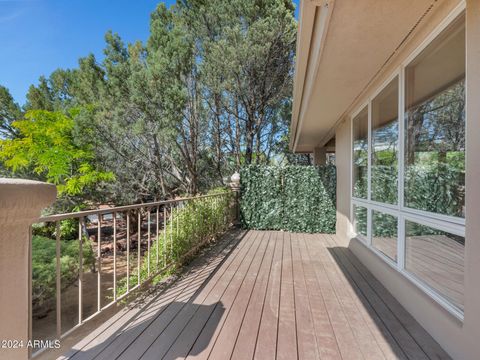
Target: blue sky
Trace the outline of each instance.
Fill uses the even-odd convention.
[[[139,40],[145,41],[148,37],[149,15],[160,1],[156,0],[9,0],[0,0],[0,84],[8,88],[17,102],[23,105],[26,93],[30,84],[36,84],[40,75],[48,75],[57,68],[71,68],[77,66],[78,58],[92,53],[101,58],[104,45],[104,34],[109,30],[116,32],[127,42]],[[167,5],[173,4],[176,0],[166,0]]]

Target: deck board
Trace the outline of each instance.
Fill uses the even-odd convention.
[[[245,233],[237,232],[229,234],[205,255],[206,261],[196,260],[184,274],[164,290],[151,294],[134,306],[128,306],[75,345],[60,359],[88,360],[99,359],[233,359],[238,360],[267,359],[449,359],[448,355],[348,249],[337,244],[335,236],[319,234],[301,234],[272,231],[249,231]]]
[[[266,256],[259,273],[256,282],[243,318],[242,323],[237,335],[231,358],[233,360],[240,360],[244,358],[252,359],[254,355],[256,340],[258,336],[259,329],[263,307],[267,290],[268,281],[270,276],[275,255],[278,244],[272,233],[269,233],[269,242]]]

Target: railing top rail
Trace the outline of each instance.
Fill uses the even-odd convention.
[[[38,223],[49,222],[53,222],[67,219],[76,218],[80,218],[92,215],[96,215],[109,214],[117,212],[121,212],[141,208],[151,208],[162,205],[167,205],[185,201],[195,200],[200,199],[219,196],[224,195],[230,193],[228,191],[218,193],[203,195],[192,197],[187,197],[153,202],[130,205],[114,207],[111,208],[87,210],[78,212],[67,213],[44,216],[39,218]]]

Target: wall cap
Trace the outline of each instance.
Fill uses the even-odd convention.
[[[20,223],[25,223],[32,222],[39,217],[42,209],[50,205],[55,201],[57,193],[55,185],[37,181],[21,179],[4,178],[0,178],[0,225],[12,225]]]

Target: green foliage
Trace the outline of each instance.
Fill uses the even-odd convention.
[[[242,223],[249,228],[281,230],[284,226],[280,220],[283,218],[283,191],[281,182],[282,172],[282,168],[256,165],[253,165],[242,168],[240,173],[241,181],[241,199],[240,203]]]
[[[465,183],[464,154],[449,153],[449,158],[452,159],[451,163],[444,163],[427,158],[421,160],[418,164],[406,166],[405,177],[405,205],[410,208],[448,215],[462,217],[464,209],[463,207],[465,195]],[[372,168],[372,193],[376,195],[374,200],[382,203],[397,204],[397,169],[390,166],[376,166]],[[354,188],[363,188],[366,194],[367,184],[361,179],[354,184]]]
[[[398,168],[391,166],[380,165],[372,166],[372,176],[371,174],[372,182],[371,190],[372,192],[372,200],[385,203],[392,204],[397,204],[398,190],[398,182],[397,178]],[[364,193],[366,199],[367,189],[367,183],[366,181],[362,183]]]
[[[458,169],[454,164],[438,163],[411,165],[407,167],[405,178],[405,205],[412,208],[442,214],[461,217],[464,217],[465,185],[465,173],[464,169]]]
[[[67,240],[78,239],[78,219],[66,219],[60,221],[60,228],[61,240]],[[54,222],[45,224],[43,223],[34,223],[32,226],[32,234],[35,236],[54,238],[56,229],[56,226]]]
[[[45,302],[50,301],[54,298],[56,289],[56,241],[52,238],[34,235],[32,239],[32,305],[35,309],[41,307]],[[79,240],[61,240],[61,255],[60,259],[61,269],[61,288],[64,289],[74,283],[78,277],[79,269]],[[95,262],[95,258],[91,246],[88,246],[88,241],[85,237],[83,241],[83,264],[85,269],[93,267]]]
[[[367,236],[367,223],[368,213],[367,208],[360,206],[354,205],[354,210],[355,222],[356,232],[365,236]]]
[[[424,155],[418,164],[407,166],[405,174],[405,206],[415,209],[441,214],[460,217],[464,216],[464,209],[463,205],[465,194],[464,178],[465,174],[464,165],[464,153],[447,153],[449,159],[452,159],[451,163],[442,163],[432,159],[432,154]],[[375,188],[377,194],[376,201],[391,204],[397,204],[397,170],[389,166],[375,166],[372,170],[372,192]],[[397,223],[395,218],[385,214],[377,213],[374,225],[374,236],[396,236],[397,230]],[[357,229],[366,232],[367,220],[366,213],[359,209],[356,215]],[[431,229],[430,233],[420,226],[413,224],[410,229],[411,236],[433,234],[441,234],[436,230]],[[356,186],[361,186],[359,181]]]
[[[75,124],[73,118],[65,115],[60,112],[53,112],[42,110],[27,111],[23,120],[14,121],[12,125],[20,135],[14,139],[0,140],[0,158],[8,168],[15,172],[29,169],[40,178],[56,185],[60,195],[66,194],[71,196],[81,194],[87,188],[102,182],[115,180],[113,173],[98,170],[93,166],[94,155],[93,150],[84,144],[78,144],[75,140],[73,134]]]
[[[22,112],[20,107],[14,100],[8,89],[0,85],[0,139],[5,138],[13,138],[17,136],[17,131],[12,125],[13,121],[20,119],[22,115]]]
[[[168,198],[183,193],[194,195],[215,186],[223,185],[228,177],[244,163],[270,164],[280,158],[286,147],[292,100],[294,56],[297,26],[292,0],[205,0],[178,1],[170,7],[161,2],[151,13],[149,39],[144,42],[127,43],[116,33],[109,31],[105,36],[105,46],[101,60],[91,54],[79,60],[77,68],[56,70],[48,76],[43,76],[28,90],[25,111],[43,110],[68,114],[71,109],[81,107],[81,111],[72,118],[75,144],[92,156],[85,167],[73,166],[58,155],[58,162],[70,169],[68,182],[64,171],[54,171],[58,164],[51,169],[52,174],[42,168],[39,175],[37,163],[26,161],[22,174],[17,162],[16,176],[45,180],[46,175],[51,175],[66,194],[79,194],[69,198],[69,206],[77,205],[86,199],[99,203],[128,204]],[[11,138],[11,121],[22,119],[20,109],[6,92],[3,101],[0,89],[0,139],[3,131]],[[103,181],[99,176],[102,172],[116,175],[114,181]],[[5,122],[2,118],[3,108],[10,114]],[[5,168],[1,162],[8,159],[0,159],[0,172]],[[46,157],[55,150],[46,149]]]
[[[183,203],[173,210],[173,216],[166,221],[165,231],[161,230],[156,240],[152,244],[150,250],[143,255],[140,271],[140,277],[141,283],[149,278],[148,268],[148,258],[150,258],[150,271],[152,275],[166,266],[172,264],[168,271],[162,271],[153,280],[158,281],[169,274],[182,264],[190,259],[185,257],[191,250],[205,241],[215,238],[226,230],[232,219],[232,208],[233,194],[222,189],[216,189],[208,193],[211,195],[215,194],[219,196],[206,197],[190,200]],[[127,279],[124,278],[117,283],[117,294],[121,295],[127,291]],[[138,268],[129,277],[130,287],[135,286],[138,282]],[[157,255],[159,260],[157,264]]]
[[[396,238],[398,229],[398,221],[397,217],[384,213],[377,211],[373,211],[372,220],[373,218],[372,230],[373,234],[371,235],[374,237],[391,237]],[[365,234],[366,232],[366,219],[362,219],[365,223]]]
[[[331,233],[335,232],[336,214],[336,172],[334,166],[289,166],[281,167],[252,165],[242,168],[240,173],[241,183],[241,197],[240,204],[242,224],[246,227],[252,229],[267,229],[303,232],[314,232]]]

